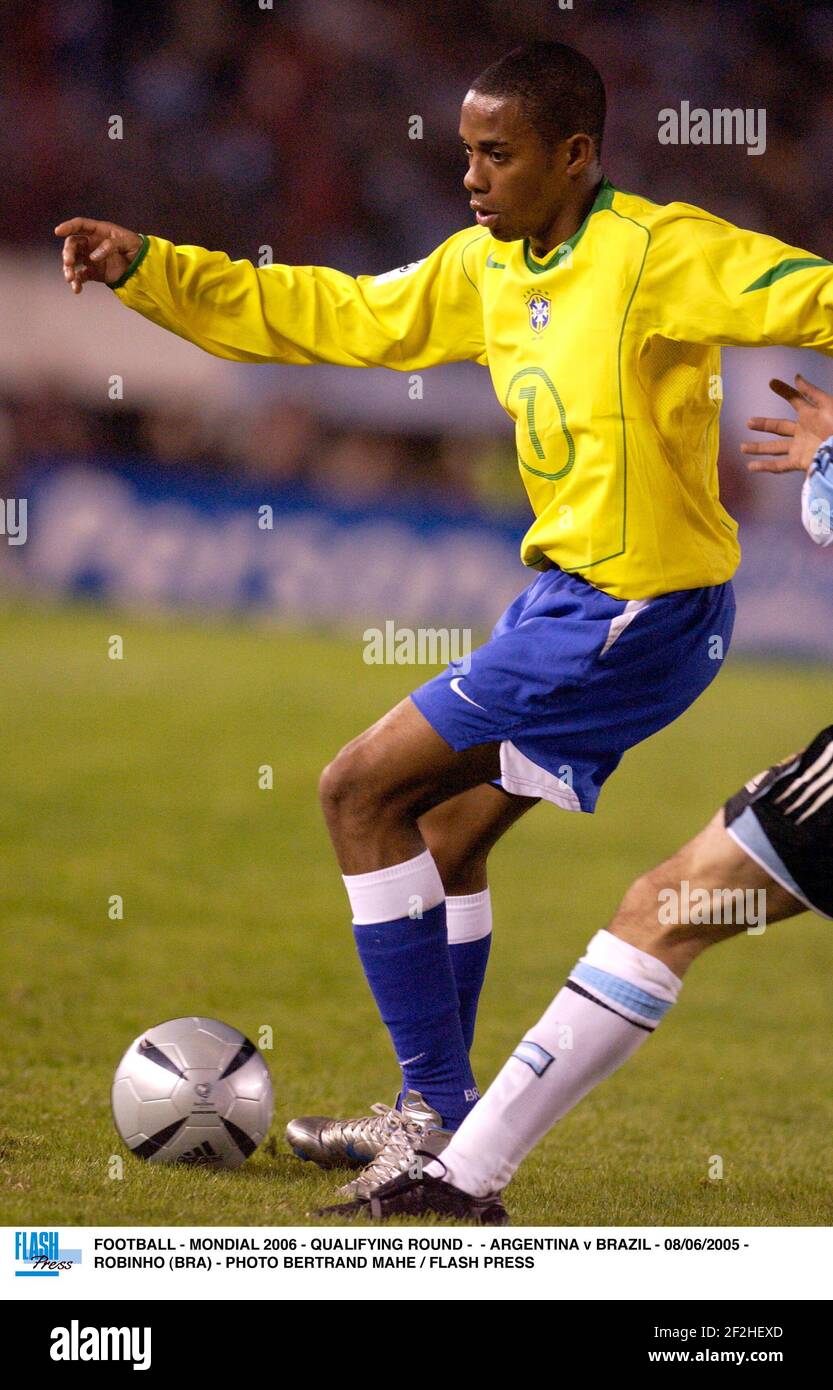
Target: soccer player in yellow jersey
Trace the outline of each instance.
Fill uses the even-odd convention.
[[[521,544],[522,559],[538,574],[471,659],[428,682],[340,752],[321,777],[322,805],[351,903],[356,947],[403,1072],[399,1104],[351,1122],[309,1116],[291,1123],[287,1136],[298,1154],[324,1164],[370,1163],[343,1192],[362,1199],[410,1162],[415,1142],[439,1152],[478,1099],[469,1054],[491,923],[485,860],[495,841],[539,799],[588,813],[625,750],[679,716],[715,677],[730,641],[734,611],[731,578],[739,559],[736,525],[719,502],[717,474],[720,346],[781,343],[833,352],[833,267],[829,261],[684,204],[659,205],[613,187],[600,166],[606,97],[600,76],[586,57],[561,44],[536,43],[514,50],[477,77],[463,101],[460,130],[469,165],[464,180],[476,221],[425,257],[384,274],[354,278],[324,267],[263,266],[80,217],[61,224],[65,279],[77,294],[90,279],[108,283],[126,306],[216,355],[239,361],[386,366],[407,372],[465,358],[488,366],[499,399],[516,423],[518,464],[534,518]],[[616,980],[623,1007],[574,991],[580,1021],[589,1083],[631,1050],[633,990],[658,1019],[680,983],[654,954],[637,949],[626,961],[602,932],[584,963]],[[543,1077],[554,1059],[528,1048],[521,1061]],[[625,1031],[611,1036],[610,1017]]]

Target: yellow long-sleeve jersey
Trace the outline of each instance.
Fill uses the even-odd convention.
[[[224,254],[148,236],[132,268],[114,288],[124,304],[215,355],[239,361],[384,366],[407,372],[467,358],[488,366],[498,398],[516,424],[518,465],[535,517],[522,542],[521,559],[532,568],[552,562],[618,598],[648,598],[666,592],[721,583],[731,577],[739,560],[736,524],[720,503],[717,475],[720,345],[811,347],[833,355],[833,266],[831,262],[682,203],[660,205],[614,188],[605,178],[580,230],[544,259],[536,258],[525,241],[499,242],[476,225],[453,235],[426,258],[382,275],[352,277],[332,269],[233,262]]]

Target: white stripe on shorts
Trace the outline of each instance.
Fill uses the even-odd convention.
[[[604,656],[637,615],[641,611],[648,606],[651,600],[628,600],[623,611],[611,620],[607,637],[599,655]]]

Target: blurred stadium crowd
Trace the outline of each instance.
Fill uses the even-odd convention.
[[[568,12],[551,3],[426,0],[275,0],[271,11],[250,0],[31,0],[6,7],[0,61],[0,159],[17,197],[3,208],[4,239],[47,243],[57,210],[112,217],[167,236],[247,255],[267,240],[285,262],[337,263],[352,273],[380,268],[433,246],[468,221],[456,120],[467,82],[503,50],[531,37],[562,38],[586,51],[599,65],[611,93],[606,165],[614,182],[662,201],[682,197],[761,230],[777,226],[782,238],[828,253],[833,249],[833,211],[828,194],[833,119],[833,26],[828,3],[726,0],[577,0]],[[766,108],[769,143],[764,157],[741,157],[734,149],[657,146],[657,112],[686,98],[694,105]],[[123,142],[88,138],[115,112],[128,127]],[[408,140],[408,117],[423,117],[424,139]]]
[[[698,203],[734,220],[833,258],[833,205],[829,197],[829,165],[833,131],[833,26],[829,4],[811,0],[644,0],[575,0],[572,10],[538,0],[425,0],[211,0],[32,0],[3,8],[0,50],[0,157],[13,195],[0,208],[0,242],[57,258],[50,231],[57,219],[83,212],[254,259],[267,243],[278,261],[333,264],[352,273],[383,270],[423,254],[469,220],[456,118],[468,80],[503,51],[530,37],[560,38],[585,50],[599,64],[611,96],[604,166],[614,182],[662,201],[677,198]],[[111,415],[62,396],[61,383],[51,382],[48,396],[34,385],[29,399],[7,397],[0,425],[0,454],[8,471],[33,453],[82,456],[144,452],[161,461],[290,480],[315,468],[360,499],[402,477],[402,456],[419,465],[405,470],[413,484],[457,498],[514,499],[524,509],[506,442],[326,430],[305,408],[270,406],[243,430],[234,419],[207,432],[196,409],[114,408]],[[731,147],[659,146],[658,111],[683,100],[695,105],[766,108],[768,149],[760,158]],[[736,463],[725,490],[731,507],[748,486]],[[100,138],[113,114],[124,117],[124,139]],[[422,116],[423,139],[408,139],[409,117]]]
[[[494,440],[490,435],[420,434],[334,427],[301,404],[274,401],[254,413],[229,411],[209,418],[193,406],[95,409],[68,396],[55,384],[47,392],[9,398],[0,404],[0,491],[13,496],[16,481],[31,468],[66,463],[135,463],[144,459],[163,479],[166,470],[193,481],[253,483],[275,492],[301,484],[338,506],[357,509],[395,497],[398,502],[421,502],[451,514],[475,507],[485,513],[515,511],[526,514],[511,439]]]

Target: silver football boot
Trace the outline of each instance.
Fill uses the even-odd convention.
[[[296,1118],[288,1123],[285,1133],[286,1141],[297,1157],[307,1161],[312,1161],[322,1168],[349,1167],[363,1167],[372,1161],[387,1144],[391,1130],[390,1116],[399,1114],[394,1107],[380,1102],[372,1104],[370,1115],[346,1120],[316,1116]]]
[[[419,1092],[410,1089],[403,1098],[401,1111],[390,1110],[385,1117],[387,1128],[386,1141],[359,1176],[337,1189],[338,1195],[350,1199],[368,1199],[376,1189],[410,1168],[417,1148],[423,1153],[440,1154],[452,1138],[452,1131],[443,1129],[441,1115],[427,1103]]]

